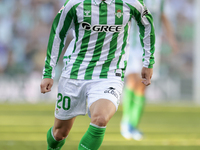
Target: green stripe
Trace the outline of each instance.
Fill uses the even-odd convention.
[[[151,24],[151,30],[152,28],[150,35],[150,39],[151,43],[150,41],[151,45],[150,52],[151,52],[150,61],[148,68],[153,68],[153,64],[155,63],[154,58],[155,46],[154,48],[155,43],[155,39],[154,28],[153,24]],[[149,22],[152,22],[153,20],[152,16],[147,16],[149,17],[145,17],[147,18]]]
[[[59,50],[59,52],[56,64],[58,62],[59,58],[64,47],[64,44],[65,40],[64,42],[66,35],[67,31],[68,31],[72,21],[73,17],[75,13],[75,11],[74,7],[75,7],[77,6],[73,6],[68,12],[66,15],[63,26],[59,34],[59,36],[61,40]]]
[[[117,65],[117,69],[121,68],[119,66],[119,65],[121,61],[122,57],[123,54],[124,56],[125,52],[125,48],[127,44],[128,33],[127,35],[128,31],[128,27],[129,29],[128,23],[124,28],[124,32],[123,43],[122,47],[121,56],[119,58]],[[124,79],[125,74],[124,73],[126,69],[127,65],[127,61],[124,61],[124,69],[122,69],[122,77],[121,75],[122,82]],[[131,21],[132,16],[130,15],[129,21]]]
[[[138,0],[143,6],[144,4],[143,0]]]
[[[80,52],[78,54],[77,58],[74,63],[72,69],[72,70],[70,74],[70,78],[77,79],[78,74],[81,63],[82,65],[83,60],[85,57],[85,55],[87,51],[88,45],[90,38],[91,30],[85,30],[85,31],[82,41]],[[89,9],[91,14],[91,0],[85,0],[83,4],[84,9],[83,10],[83,17],[85,12],[86,10],[88,11]],[[87,23],[91,24],[91,17],[84,17],[83,21],[85,22],[89,22]]]
[[[127,65],[127,60],[124,61],[124,66],[125,66],[123,70],[122,68],[122,76],[121,77],[122,81],[124,81],[125,73],[125,72]]]
[[[69,0],[66,0],[66,3],[65,1],[64,6],[68,3]]]
[[[78,23],[77,14],[76,14],[74,19],[75,29],[75,33],[76,41],[75,39],[74,49],[72,53],[74,53],[76,49],[76,44],[78,40],[79,30],[79,28],[80,24]]]
[[[94,51],[92,58],[92,59],[89,64],[86,70],[85,77],[83,77],[87,80],[92,79],[92,75],[97,62],[98,61],[99,61],[101,54],[104,41],[106,34],[106,32],[99,32]],[[107,3],[103,4],[103,6],[99,8],[99,24],[107,24],[107,4],[105,4]],[[102,5],[102,4],[103,3],[99,4]]]
[[[120,32],[115,32],[113,35],[112,39],[110,43],[110,48],[109,53],[107,57],[107,59],[104,64],[102,68],[101,75],[100,73],[100,78],[107,78],[108,73],[110,65],[112,61],[115,57],[115,53],[117,49],[117,41],[119,33]],[[120,10],[122,14],[123,12],[123,2],[120,0],[116,0],[115,3],[115,11],[117,14],[118,10]],[[118,19],[117,15],[115,15],[115,25],[122,25],[123,23],[123,15],[119,18]]]

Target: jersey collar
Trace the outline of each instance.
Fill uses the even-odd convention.
[[[101,0],[93,0],[97,6],[98,5],[103,1]],[[104,2],[108,4],[110,4],[115,0],[105,0]]]

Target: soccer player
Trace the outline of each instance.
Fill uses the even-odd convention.
[[[45,93],[50,91],[53,84],[53,79],[55,72],[55,67],[65,44],[65,39],[69,29],[74,29],[74,38],[65,52],[64,61],[64,67],[61,76],[59,80],[57,100],[55,108],[55,119],[54,126],[49,129],[47,136],[48,150],[56,149],[57,150],[61,149],[74,123],[76,116],[81,115],[85,115],[87,111],[90,118],[91,122],[86,132],[79,143],[78,150],[83,150],[88,149],[97,150],[100,146],[103,140],[107,124],[118,108],[118,106],[123,87],[124,74],[127,64],[129,41],[128,43],[131,17],[135,19],[139,27],[141,41],[144,48],[143,66],[142,70],[143,82],[147,87],[150,84],[153,71],[154,58],[153,54],[154,50],[155,37],[152,16],[144,6],[142,0],[83,0],[67,0],[66,2],[55,18],[51,30],[43,74],[43,79],[41,83],[41,93]]]
[[[135,32],[137,28],[135,21],[132,21],[131,31],[130,38],[130,45],[129,62],[127,66],[126,74],[125,85],[123,93],[123,112],[121,124],[121,128],[120,128],[122,136],[126,138],[127,139],[132,139],[139,140],[143,139],[143,134],[138,129],[138,125],[141,118],[144,107],[145,101],[145,92],[146,86],[142,83],[142,79],[140,76],[140,69],[142,65],[142,52],[143,54],[142,48],[140,42],[139,44],[138,32]],[[144,0],[145,5],[147,6],[152,15],[154,20],[156,39],[155,48],[156,46],[155,55],[155,61],[156,63],[154,67],[154,75],[153,79],[157,78],[159,74],[158,63],[159,65],[159,54],[161,34],[161,24],[163,23],[164,26],[166,30],[166,34],[169,42],[175,52],[178,50],[177,43],[172,30],[170,23],[164,13],[164,0]]]

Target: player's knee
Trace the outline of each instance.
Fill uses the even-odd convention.
[[[60,131],[62,130],[56,129],[53,134],[56,141],[60,141],[66,138],[67,137],[67,133],[65,132]]]
[[[107,117],[102,115],[94,115],[96,116],[92,117],[91,122],[96,125],[101,126],[106,126],[106,125],[108,122],[109,121]]]

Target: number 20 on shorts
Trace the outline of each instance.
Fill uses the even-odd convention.
[[[59,92],[57,97],[58,99],[57,104],[57,108],[59,108],[60,110],[61,107],[65,110],[69,110],[70,108],[71,101],[70,97],[66,96],[62,97],[64,96],[60,93]],[[61,103],[62,101],[62,105],[60,106],[59,103]],[[67,107],[66,105],[67,103]]]

